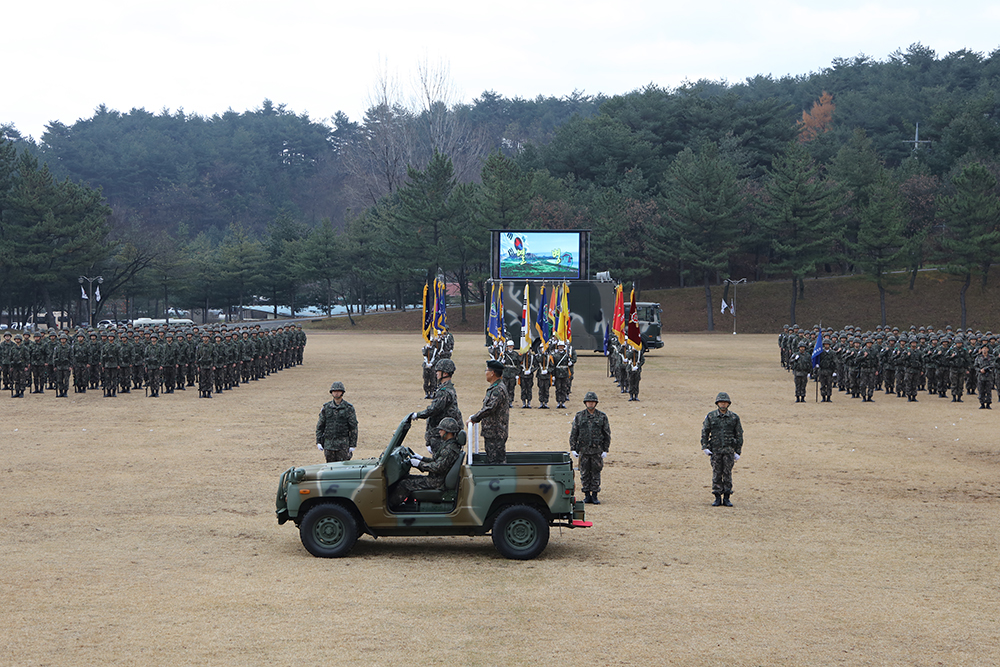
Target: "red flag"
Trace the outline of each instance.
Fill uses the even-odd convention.
[[[627,333],[628,344],[635,349],[641,350],[642,346],[641,334],[639,330],[638,317],[634,287],[631,292],[630,302],[630,313],[628,322]]]
[[[625,319],[624,312],[623,285],[619,284],[615,290],[615,303],[612,324],[612,331],[617,337],[619,344],[623,343],[625,339]]]

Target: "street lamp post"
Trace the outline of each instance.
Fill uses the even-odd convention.
[[[94,325],[93,319],[94,313],[93,300],[94,296],[93,291],[93,285],[95,281],[99,285],[103,283],[103,276],[91,277],[82,276],[77,279],[81,286],[86,281],[88,284],[87,301],[88,299],[88,323],[92,328]]]
[[[729,279],[724,280],[725,283],[732,285],[733,289],[732,300],[731,299],[730,309],[733,316],[733,335],[736,335],[736,315],[735,311],[736,293],[736,285],[746,283],[746,278],[743,278],[737,281]]]

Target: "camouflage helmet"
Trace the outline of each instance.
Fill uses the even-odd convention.
[[[591,401],[596,402],[600,402],[595,392],[589,390],[584,397],[583,402],[586,403]]]
[[[452,375],[455,373],[456,369],[454,362],[449,358],[439,360],[434,367],[435,371],[440,371],[447,374]]]
[[[437,427],[440,430],[450,433],[457,433],[461,431],[461,426],[458,421],[451,417],[444,417],[439,423]]]
[[[331,384],[330,393],[337,391],[346,392],[344,384],[340,381],[336,381]]]
[[[732,402],[727,392],[719,392],[715,400],[715,403],[723,402],[732,403]]]

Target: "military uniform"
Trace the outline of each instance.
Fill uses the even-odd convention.
[[[72,349],[70,348],[67,336],[63,335],[59,340],[59,344],[52,349],[50,360],[54,375],[57,397],[67,397],[69,385],[69,378],[72,366]]]
[[[808,377],[812,369],[812,365],[811,356],[806,352],[805,347],[800,345],[798,351],[790,359],[790,367],[793,373],[795,394],[796,402],[805,402],[806,389],[808,381]]]
[[[522,408],[530,408],[532,398],[534,379],[536,354],[530,350],[521,356],[521,363],[518,376],[518,381],[520,385],[520,398],[522,401]]]
[[[415,419],[427,419],[425,435],[426,444],[433,455],[441,441],[438,431],[438,426],[441,420],[447,417],[455,419],[457,423],[462,424],[462,415],[458,405],[457,394],[449,376],[446,381],[442,381],[435,391],[431,405],[421,411],[413,414]],[[454,371],[454,363],[450,360],[440,360],[436,369],[441,370],[447,363],[452,371],[444,371],[450,376]]]
[[[579,456],[579,467],[582,489],[585,494],[585,502],[601,503],[596,496],[601,489],[601,474],[606,456],[611,444],[611,430],[607,415],[595,407],[593,412],[586,408],[575,415],[572,424],[569,440],[570,450]],[[583,402],[593,401],[597,402],[596,394],[588,392]]]
[[[418,490],[443,488],[448,473],[462,455],[462,451],[455,437],[440,441],[440,445],[434,453],[431,459],[423,459],[415,466],[418,470],[429,474],[425,476],[410,474],[397,483],[391,494],[390,501],[390,507],[398,507],[407,497],[412,492]],[[457,427],[457,422],[449,428]]]
[[[481,435],[484,441],[484,445],[487,461],[491,465],[499,465],[505,463],[506,457],[506,451],[505,447],[508,436],[510,398],[508,394],[505,381],[501,378],[497,380],[488,388],[483,401],[483,408],[471,416],[470,421],[474,423],[481,423]]]
[[[977,393],[981,404],[980,409],[991,409],[994,367],[993,358],[988,348],[978,355],[975,360],[973,373],[977,380]]]
[[[357,446],[358,424],[355,411],[352,404],[342,399],[338,405],[335,400],[331,400],[322,407],[316,427],[316,441],[323,445],[324,454],[327,462],[350,460],[352,456],[352,450]]]
[[[552,382],[552,372],[554,364],[552,356],[547,352],[542,351],[536,356],[537,368],[538,400],[540,409],[547,409],[550,396],[550,390]]]
[[[553,358],[555,366],[554,371],[555,387],[557,407],[564,408],[569,395],[570,383],[570,375],[573,364],[572,355],[561,344]]]
[[[702,426],[701,449],[709,453],[713,472],[712,491],[716,498],[716,505],[729,505],[728,497],[732,492],[732,470],[736,457],[741,454],[743,443],[743,430],[739,416],[730,410],[723,412],[718,408],[707,414]],[[715,403],[724,402],[731,403],[727,394],[720,392]],[[725,501],[719,498],[724,495]]]

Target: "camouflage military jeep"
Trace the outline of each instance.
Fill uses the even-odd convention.
[[[301,543],[314,557],[342,557],[349,553],[361,533],[379,536],[490,535],[499,554],[512,559],[532,559],[547,547],[550,526],[572,528],[592,526],[584,518],[584,503],[574,498],[574,474],[569,452],[536,452],[508,453],[506,465],[487,465],[484,455],[467,450],[448,473],[444,490],[416,491],[417,503],[397,512],[389,507],[390,488],[408,474],[413,453],[403,442],[411,426],[409,417],[402,421],[380,457],[290,468],[281,475],[276,500],[276,511],[279,525],[291,520],[299,527]],[[458,434],[459,445],[467,446],[465,431]]]

